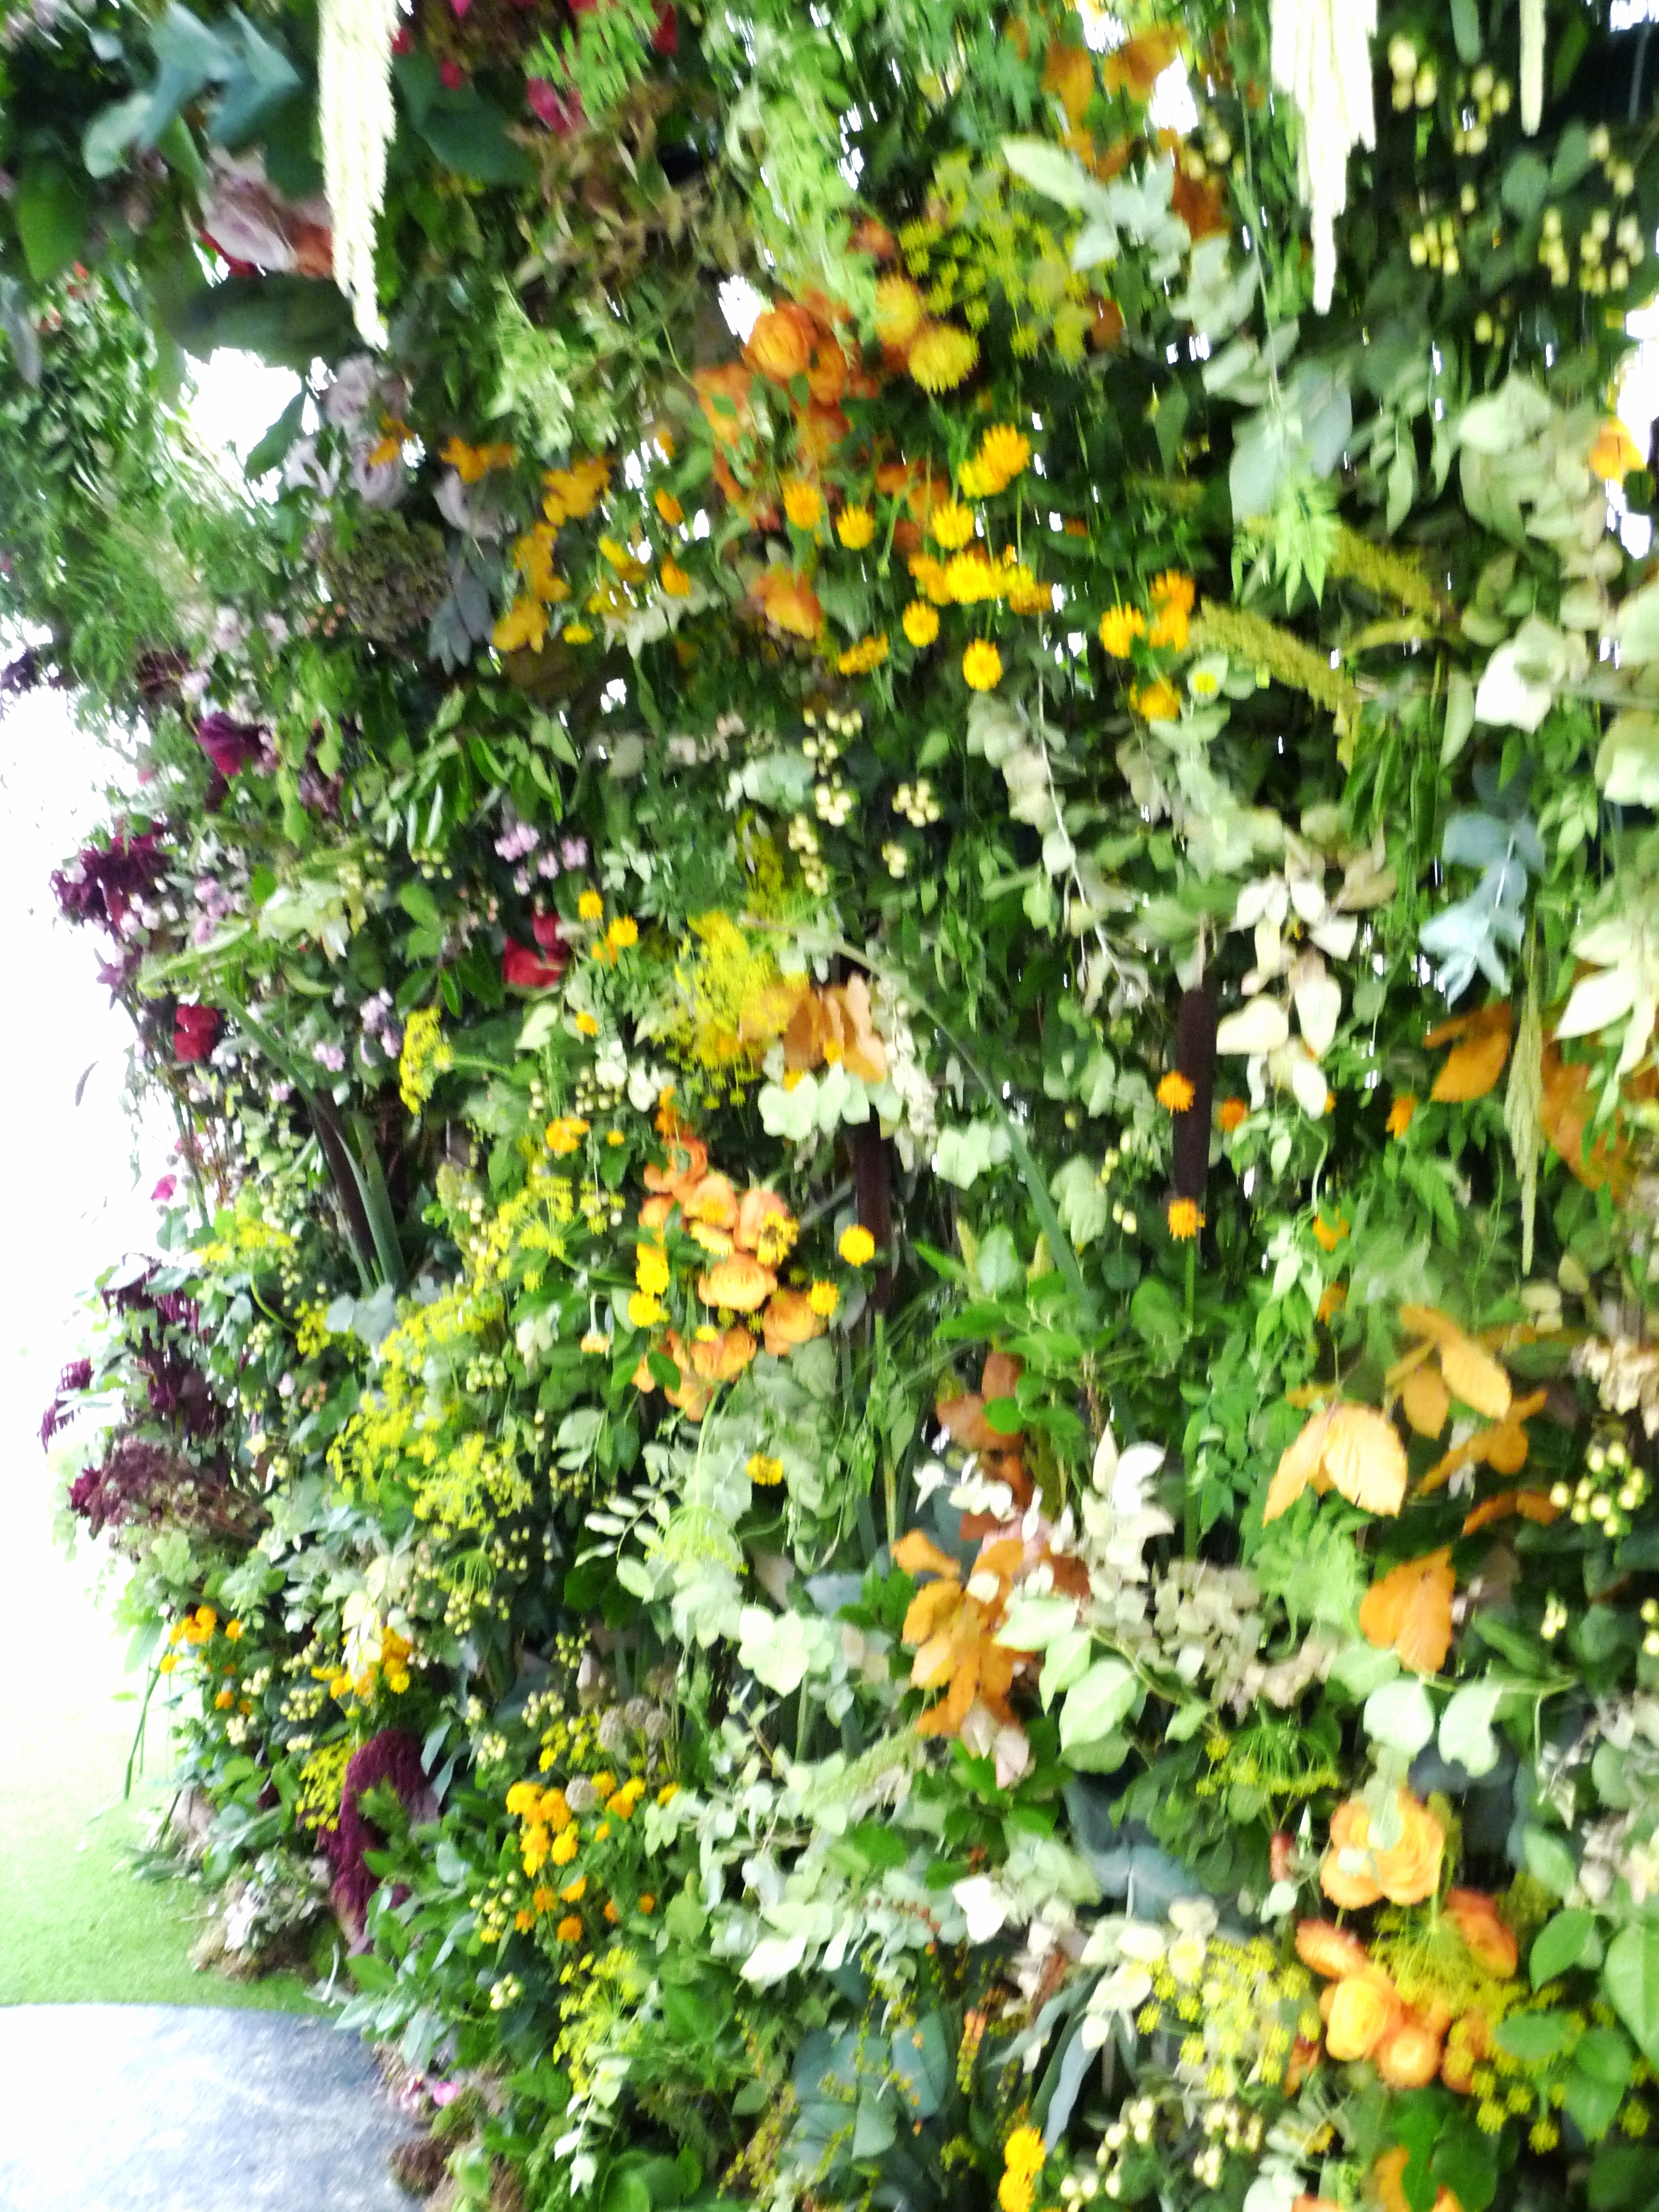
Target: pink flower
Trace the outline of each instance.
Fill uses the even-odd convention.
[[[568,96],[560,93],[550,81],[532,76],[526,81],[526,103],[540,122],[561,137],[568,135],[583,123],[584,118],[580,99],[574,94]]]
[[[170,1173],[160,1179],[150,1194],[153,1202],[164,1205],[171,1201],[175,1193],[177,1186],[177,1177]]]
[[[392,40],[392,51],[394,55],[402,56],[412,51],[414,45],[414,36],[412,27],[407,24],[403,24]]]
[[[451,4],[454,14],[458,19],[464,19],[471,10],[471,0],[451,0]]]
[[[459,89],[466,82],[466,72],[461,64],[451,59],[447,59],[441,64],[440,73],[441,81],[444,88],[452,91]]]

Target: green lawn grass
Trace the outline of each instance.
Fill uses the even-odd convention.
[[[137,1722],[143,1677],[124,1674],[125,1639],[89,1593],[90,1559],[66,1560],[52,1546],[47,1506],[50,1481],[43,1459],[18,1453],[0,1471],[0,1560],[4,1564],[5,1602],[0,1607],[0,2003],[113,2002],[229,2005],[297,2010],[312,2008],[301,1978],[287,1974],[250,1984],[191,1968],[188,1953],[201,1931],[201,1893],[192,1883],[140,1880],[131,1865],[145,1814],[167,1801],[164,1730],[154,1721],[149,1730],[149,1774],[124,1802],[123,1778]]]

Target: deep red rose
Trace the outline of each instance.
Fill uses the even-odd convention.
[[[560,917],[555,913],[538,913],[532,920],[532,934],[538,946],[545,953],[556,947],[563,948],[565,943]]]
[[[399,57],[413,51],[414,37],[412,28],[404,23],[394,35],[392,43],[392,52]]]
[[[652,40],[653,50],[660,56],[668,57],[677,54],[678,46],[677,11],[673,5],[665,5],[660,11]]]
[[[216,1008],[185,1002],[176,1009],[173,1042],[176,1060],[181,1062],[202,1062],[209,1057],[217,1040],[222,1019]]]
[[[568,956],[562,942],[547,949],[546,955],[509,939],[504,948],[501,966],[503,982],[511,987],[526,989],[544,989],[554,987],[562,980]]]
[[[441,64],[440,72],[441,82],[446,89],[458,90],[466,82],[466,72],[460,64],[450,59],[447,59]]]

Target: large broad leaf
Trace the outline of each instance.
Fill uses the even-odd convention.
[[[94,179],[106,178],[122,167],[150,106],[150,94],[142,91],[101,110],[87,125],[82,141],[82,162],[88,174]]]
[[[1060,1711],[1060,1736],[1062,1753],[1069,1753],[1074,1747],[1097,1742],[1109,1735],[1127,1715],[1139,1692],[1139,1684],[1133,1670],[1121,1658],[1107,1657],[1097,1661],[1067,1693]]]
[[[245,143],[267,114],[300,88],[301,79],[289,58],[237,10],[232,12],[241,41],[235,70],[227,80],[222,98],[211,120],[213,138],[233,149]]]
[[[1532,1948],[1528,1966],[1534,1990],[1577,1966],[1599,1964],[1601,1955],[1596,1915],[1583,1908],[1568,1908],[1555,1914],[1539,1932]]]
[[[1644,1921],[1623,1929],[1608,1947],[1603,1975],[1607,1996],[1650,2063],[1659,2063],[1659,1929]]]
[[[37,284],[49,283],[73,263],[81,251],[90,213],[91,195],[86,180],[52,157],[31,160],[18,179],[12,203],[13,219],[30,276]]]
[[[416,125],[422,138],[447,167],[471,180],[487,185],[526,185],[534,174],[526,153],[507,136],[505,116],[471,88],[440,98]]]
[[[1441,1755],[1449,1763],[1459,1765],[1473,1778],[1488,1774],[1498,1762],[1500,1748],[1491,1726],[1504,1692],[1501,1685],[1478,1681],[1464,1685],[1454,1695],[1442,1717],[1438,1737]]]
[[[334,361],[357,343],[349,309],[337,289],[327,280],[274,275],[257,277],[232,277],[191,295],[170,318],[170,331],[190,353],[204,359],[222,345],[252,352],[270,363],[305,371],[314,358]]]

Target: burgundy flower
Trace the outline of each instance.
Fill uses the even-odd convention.
[[[503,951],[501,967],[503,981],[510,987],[531,990],[553,988],[562,981],[568,962],[568,951],[556,931],[550,939],[544,937],[542,918],[538,918],[534,931],[543,951],[533,950],[509,939]]]
[[[402,56],[412,51],[414,44],[413,30],[405,22],[396,33],[392,42],[392,51],[394,55]]]
[[[661,8],[652,40],[653,50],[660,56],[671,57],[678,53],[678,46],[677,11],[672,4]]]
[[[43,1448],[48,1447],[53,1436],[67,1425],[72,1410],[65,1406],[65,1399],[84,1391],[91,1386],[92,1364],[90,1358],[83,1358],[70,1363],[62,1370],[58,1391],[46,1410],[41,1424],[40,1435]]]
[[[389,1729],[378,1733],[353,1754],[345,1770],[337,1827],[323,1832],[322,1842],[337,1874],[332,1895],[343,1922],[360,1942],[364,1915],[379,1879],[367,1866],[366,1854],[384,1848],[386,1838],[360,1808],[361,1796],[379,1784],[391,1785],[413,1825],[435,1817],[438,1803],[422,1765],[420,1740],[404,1730]]]
[[[459,89],[466,82],[466,72],[461,64],[452,59],[447,59],[441,64],[440,73],[441,81],[445,88],[451,90]]]
[[[54,872],[50,880],[64,918],[75,921],[100,921],[118,933],[132,901],[152,888],[165,872],[168,860],[155,831],[132,837],[114,836],[107,848],[86,847],[66,869]]]
[[[216,1008],[187,1002],[176,1008],[173,1042],[175,1059],[180,1062],[200,1062],[207,1060],[216,1042],[222,1020]]]
[[[218,774],[228,781],[260,757],[264,749],[264,733],[258,727],[240,723],[217,711],[204,718],[194,732],[200,748]]]

